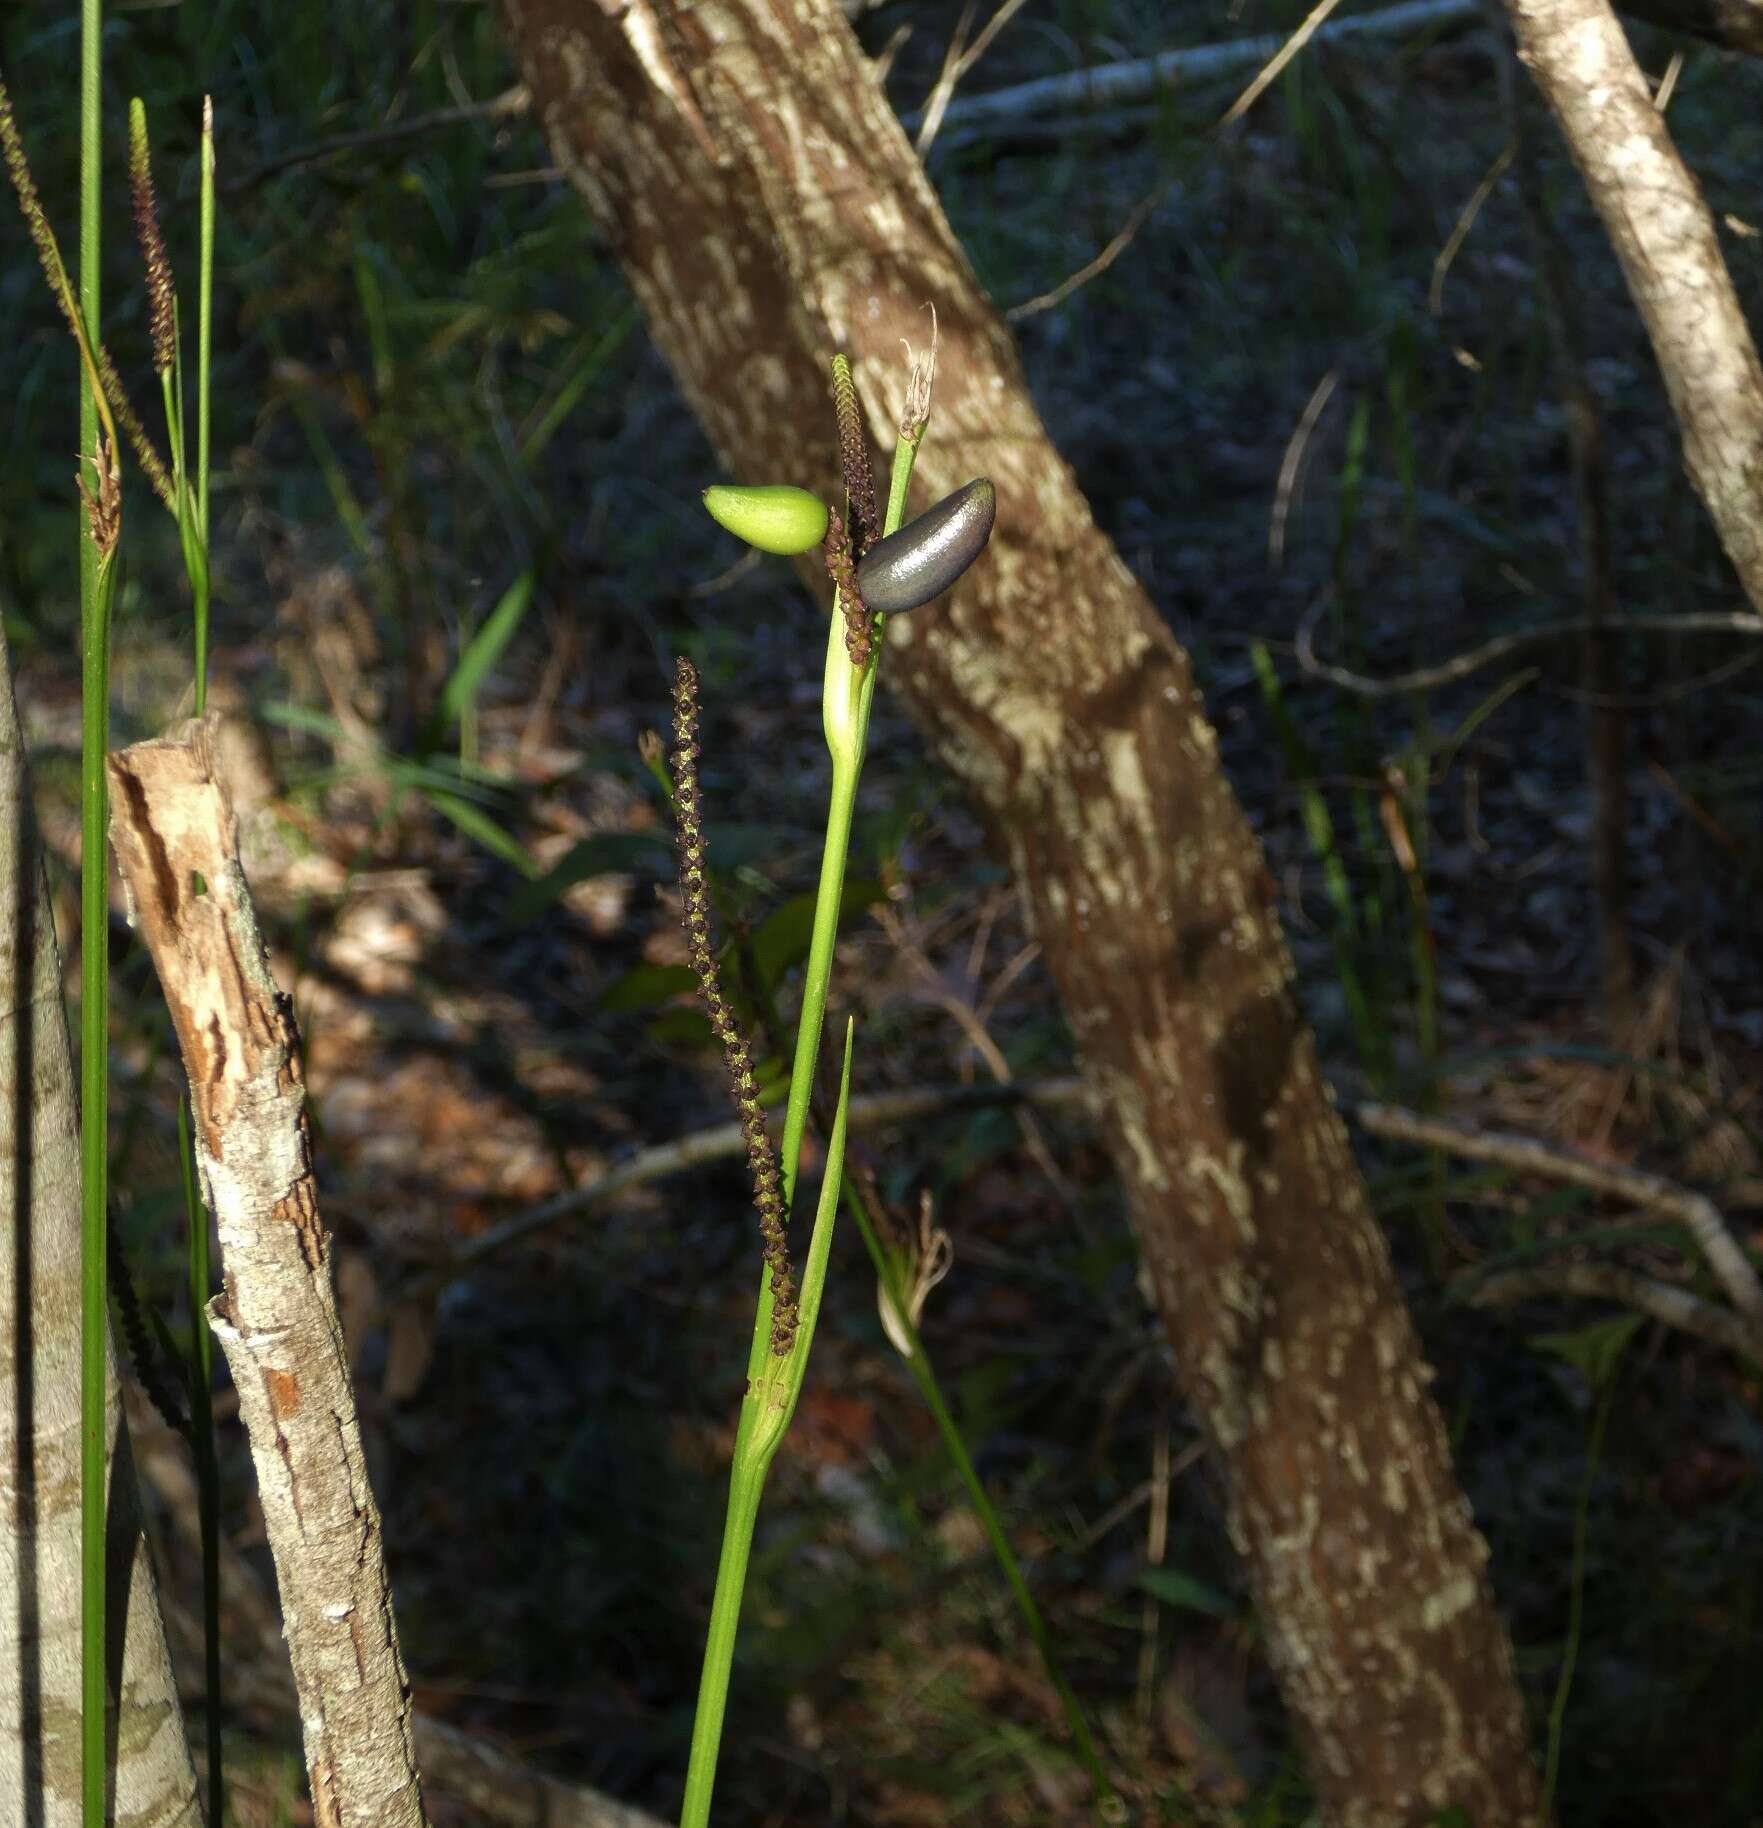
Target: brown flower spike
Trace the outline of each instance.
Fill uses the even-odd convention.
[[[174,280],[160,225],[152,178],[145,112],[137,97],[130,108],[130,184],[137,237],[144,259],[149,306],[149,327],[155,374],[162,376],[173,370],[176,354],[176,324]]]
[[[861,412],[848,360],[842,354],[833,358],[833,392],[839,435],[841,463],[855,555],[858,559],[880,535],[880,519],[877,512],[872,474]]]
[[[860,672],[868,665],[872,652],[871,629],[872,619],[859,586],[850,536],[838,511],[831,508],[824,550],[828,572],[836,587],[845,622],[845,643],[851,663]]]
[[[775,1357],[787,1356],[794,1341],[799,1318],[797,1294],[788,1254],[781,1181],[775,1151],[765,1124],[749,1048],[722,993],[711,935],[708,885],[705,870],[706,844],[702,825],[697,771],[698,677],[689,659],[677,659],[674,695],[675,743],[672,758],[684,920],[689,958],[711,1026],[723,1048],[732,1086],[733,1099],[745,1139],[763,1246],[773,1297],[770,1349]]]

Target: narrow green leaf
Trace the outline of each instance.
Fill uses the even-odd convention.
[[[491,613],[472,635],[442,690],[440,700],[423,738],[423,749],[434,747],[475,701],[479,689],[519,627],[530,606],[534,590],[534,573],[530,568],[520,574],[506,590]]]
[[[697,979],[689,966],[644,964],[631,968],[612,983],[599,999],[598,1007],[605,1012],[623,1012],[653,1008],[668,1002],[678,994],[695,990]]]
[[[1628,1343],[1645,1322],[1645,1316],[1633,1313],[1623,1313],[1565,1332],[1548,1333],[1534,1336],[1529,1341],[1533,1348],[1559,1357],[1579,1370],[1594,1388],[1600,1388],[1611,1378]]]
[[[579,883],[603,875],[648,872],[665,875],[672,868],[673,846],[670,834],[658,829],[599,833],[577,842],[561,859],[512,894],[507,907],[507,919],[516,923],[530,920]]]
[[[783,973],[808,955],[813,934],[816,897],[810,893],[790,898],[769,916],[754,933],[750,950],[755,965],[767,988],[774,986]],[[840,925],[885,898],[885,886],[878,878],[847,878],[842,887],[839,912]]]
[[[468,837],[530,879],[540,873],[538,864],[516,838],[479,807],[453,793],[429,787],[424,790],[431,804]]]
[[[1146,1567],[1138,1574],[1138,1584],[1164,1605],[1226,1619],[1235,1615],[1237,1608],[1225,1595],[1193,1576],[1176,1569],[1161,1567]]]

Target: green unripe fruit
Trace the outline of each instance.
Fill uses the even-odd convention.
[[[990,481],[981,477],[964,485],[919,517],[872,546],[856,568],[857,582],[868,610],[896,614],[916,608],[949,587],[971,565],[988,542],[995,519],[995,489]]]
[[[702,492],[705,508],[721,526],[761,551],[786,556],[798,555],[820,544],[826,536],[829,516],[827,505],[805,490],[787,485],[739,486],[715,485]]]

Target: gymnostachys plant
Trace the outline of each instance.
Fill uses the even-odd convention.
[[[914,608],[947,587],[984,549],[996,507],[991,483],[975,481],[900,533],[909,478],[928,418],[934,358],[915,365],[894,456],[885,519],[878,512],[850,364],[840,355],[832,363],[845,495],[843,514],[787,485],[706,490],[705,506],[721,524],[763,551],[797,555],[822,544],[835,589],[823,680],[823,725],[832,764],[830,799],[781,1148],[775,1152],[765,1125],[749,1048],[721,991],[709,926],[710,904],[697,772],[698,678],[688,659],[676,665],[673,779],[688,952],[712,1026],[724,1050],[747,1145],[765,1257],[731,1470],[729,1498],[679,1828],[707,1828],[743,1588],[764,1481],[799,1397],[819,1307],[842,1180],[854,1027],[847,1021],[837,1103],[826,1141],[825,1171],[799,1287],[790,1263],[787,1233],[820,1045],[855,802],[877,672],[877,640],[884,615],[865,600],[869,585],[892,614]],[[928,521],[928,537],[911,538]]]

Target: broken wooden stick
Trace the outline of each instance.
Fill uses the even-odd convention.
[[[1763,1365],[1763,1331],[1732,1311],[1678,1287],[1612,1263],[1568,1262],[1497,1272],[1474,1286],[1467,1296],[1469,1305],[1479,1308],[1506,1306],[1541,1297],[1569,1296],[1610,1301]]]
[[[199,1180],[219,1228],[224,1290],[208,1305],[208,1318],[227,1355],[249,1436],[280,1593],[318,1828],[427,1828],[413,1746],[411,1694],[397,1639],[377,1508],[370,1489],[313,1177],[298,1034],[290,1005],[271,975],[240,862],[234,813],[214,768],[215,719],[203,719],[173,738],[140,743],[109,757],[113,838],[135,921],[158,973],[188,1073]]]

